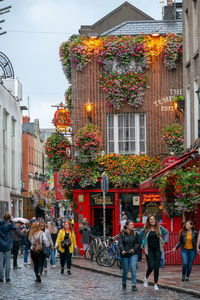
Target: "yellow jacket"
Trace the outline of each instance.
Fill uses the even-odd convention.
[[[63,253],[65,252],[65,250],[61,245],[61,241],[64,241],[65,234],[65,230],[63,229],[61,229],[58,234],[56,242],[57,245],[58,243],[58,250]],[[69,234],[69,239],[71,240],[71,244],[69,248],[69,252],[72,253],[73,253],[73,248],[77,246],[76,242],[76,238],[73,230],[71,235],[70,231]]]

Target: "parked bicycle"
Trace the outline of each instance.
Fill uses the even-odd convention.
[[[121,269],[120,251],[119,252],[118,242],[117,240],[118,236],[116,236],[112,238],[109,238],[109,246],[105,247],[99,251],[99,252],[96,257],[96,261],[98,265],[109,267],[115,264],[116,261],[117,263],[117,264]]]

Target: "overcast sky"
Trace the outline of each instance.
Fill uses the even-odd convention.
[[[35,118],[39,118],[41,128],[47,128],[52,127],[51,122],[55,109],[50,106],[64,101],[64,93],[68,85],[67,81],[62,70],[58,52],[60,44],[68,39],[70,35],[77,33],[81,25],[91,25],[125,2],[124,0],[5,0],[0,3],[0,8],[10,5],[13,5],[9,14],[1,15],[1,19],[6,19],[5,23],[1,24],[2,30],[6,30],[7,34],[0,36],[0,51],[6,54],[9,58],[13,66],[16,78],[17,76],[23,87],[23,105],[27,105],[27,98],[30,97],[30,115],[32,122]],[[157,20],[161,19],[161,13],[160,0],[129,0],[128,2],[152,17]]]

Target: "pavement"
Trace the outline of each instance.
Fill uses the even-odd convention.
[[[72,274],[68,276],[66,268],[63,276],[61,273],[59,259],[56,259],[56,267],[52,268],[48,262],[48,269],[47,273],[42,275],[42,283],[35,282],[35,277],[33,269],[30,265],[23,266],[23,258],[19,257],[18,262],[22,269],[11,269],[11,282],[5,283],[7,282],[0,283],[0,300],[33,300],[37,299],[48,300],[125,300],[193,300],[199,298],[198,296],[190,295],[170,289],[162,288],[158,291],[154,291],[152,285],[144,289],[143,284],[141,283],[137,283],[137,291],[132,292],[131,287],[131,281],[127,281],[127,287],[126,291],[122,291],[121,279],[121,275],[116,267],[106,268],[107,275],[102,274],[103,270],[97,267],[96,263],[87,262],[83,259],[73,257],[73,265],[77,264],[79,267],[72,266]],[[93,266],[94,270],[90,270],[91,266]],[[111,275],[111,270],[115,275]],[[100,273],[96,273],[98,269]],[[139,267],[139,274],[140,272],[140,266]]]
[[[158,284],[160,288],[169,289],[178,292],[190,295],[194,295],[200,298],[200,265],[193,265],[192,273],[191,274],[189,283],[183,282],[181,280],[181,265],[175,265],[173,266],[165,266],[164,268],[160,269],[159,280]],[[74,257],[73,261],[73,265],[79,268],[117,277],[121,277],[122,271],[118,266],[106,267],[100,266],[95,262],[86,261],[83,257]],[[145,276],[147,266],[145,260],[141,260],[143,261],[138,263],[137,280],[138,283],[142,283]],[[153,274],[151,274],[149,278],[149,285],[153,285]],[[128,279],[131,279],[129,272]]]

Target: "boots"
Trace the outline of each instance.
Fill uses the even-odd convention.
[[[61,274],[64,274],[64,268],[61,268]]]

